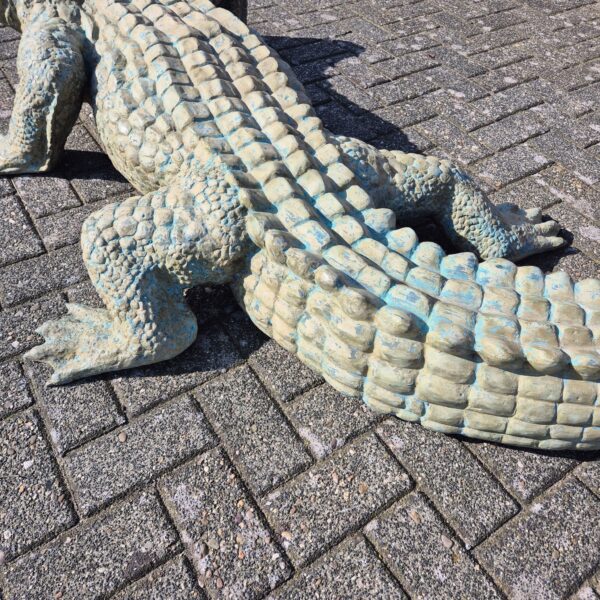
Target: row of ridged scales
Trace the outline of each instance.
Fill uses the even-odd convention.
[[[393,212],[377,208],[345,164],[335,137],[325,130],[288,66],[238,19],[204,0],[174,3],[139,0],[124,4],[103,0],[94,0],[95,18],[104,34],[104,52],[116,48],[125,73],[137,90],[133,122],[120,123],[118,110],[111,126],[117,135],[140,137],[139,149],[124,167],[142,190],[176,171],[190,152],[204,162],[221,160],[249,211],[248,231],[260,250],[250,260],[251,273],[243,279],[242,301],[251,319],[270,336],[319,372],[339,391],[362,397],[372,407],[438,430],[509,443],[552,448],[590,448],[600,445],[600,407],[596,408],[600,359],[595,347],[600,325],[600,281],[590,279],[574,285],[564,272],[545,276],[535,267],[518,267],[500,258],[479,264],[472,253],[445,255],[436,243],[419,243],[412,229],[394,230]],[[115,80],[98,100],[109,102],[118,86],[119,68],[104,75]],[[422,157],[396,155],[396,160],[420,161],[420,169],[437,169],[437,163]],[[120,114],[128,118],[132,106],[125,106]]]

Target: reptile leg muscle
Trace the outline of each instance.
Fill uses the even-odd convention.
[[[476,252],[483,259],[502,257],[515,260],[564,245],[564,239],[554,236],[560,227],[554,221],[542,222],[540,210],[525,211],[512,204],[496,206],[489,201],[483,192],[477,189],[469,177],[447,161],[435,157],[392,151],[378,150],[360,141],[343,137],[342,143],[347,159],[363,185],[368,189],[378,206],[391,208],[401,221],[409,221],[419,217],[431,217],[439,223],[453,242],[462,249]]]
[[[0,173],[26,173],[47,171],[55,164],[80,110],[82,92],[85,80],[85,73],[80,37],[59,18],[41,19],[26,27],[19,46],[18,61],[19,82],[7,136],[0,137]]]
[[[46,361],[56,369],[50,383],[63,383],[89,375],[162,361],[178,354],[194,341],[197,331],[196,319],[184,301],[183,290],[199,283],[223,283],[229,281],[247,251],[243,223],[243,212],[237,200],[237,189],[226,186],[220,172],[208,172],[182,178],[155,192],[107,206],[90,216],[84,224],[82,234],[83,257],[93,283],[107,309],[92,309],[78,305],[69,305],[69,314],[61,319],[46,324],[38,331],[47,339],[44,344],[31,350],[27,358]]]

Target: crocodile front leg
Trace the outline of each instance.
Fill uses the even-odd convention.
[[[85,75],[80,36],[59,18],[45,19],[39,18],[25,29],[19,46],[18,63],[19,82],[7,136],[0,137],[0,172],[5,174],[42,172],[50,169],[59,157],[67,137],[79,113]]]
[[[503,258],[518,260],[530,255],[554,249],[564,245],[564,239],[556,235],[560,227],[555,221],[542,222],[540,210],[536,209],[526,211],[513,204],[493,205],[483,192],[478,190],[470,178],[449,162],[436,157],[395,151],[378,150],[362,141],[342,137],[342,147],[351,166],[378,206],[392,209],[400,221],[409,222],[421,217],[433,218],[440,224],[448,236],[458,248],[476,252],[482,259]]]
[[[46,323],[37,331],[45,337],[45,343],[31,350],[25,358],[46,362],[55,369],[49,383],[60,384],[95,374],[149,364],[171,358],[186,349],[196,338],[197,326],[195,317],[182,297],[185,289],[201,283],[217,284],[229,281],[247,251],[243,211],[237,200],[237,191],[225,185],[220,173],[209,171],[203,175],[180,178],[158,191],[107,206],[90,216],[84,223],[82,234],[83,257],[93,284],[107,309],[93,309],[78,305],[69,305],[69,314],[59,320]]]

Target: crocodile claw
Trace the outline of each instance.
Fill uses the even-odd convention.
[[[523,209],[513,203],[505,203],[497,206],[503,221],[516,232],[521,241],[521,245],[510,258],[517,260],[525,257],[543,252],[554,250],[563,246],[568,242],[562,237],[557,235],[561,228],[559,223],[551,219],[542,221],[542,209],[538,208]]]
[[[122,343],[123,339],[115,329],[108,313],[105,309],[91,308],[76,304],[67,304],[68,314],[59,319],[46,322],[35,331],[46,339],[44,343],[31,349],[23,356],[28,360],[43,362],[49,365],[54,371],[46,385],[60,385],[84,377],[115,369],[128,359],[127,344]]]

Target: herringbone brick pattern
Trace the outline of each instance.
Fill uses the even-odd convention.
[[[63,313],[66,301],[98,302],[83,270],[78,243],[80,224],[90,212],[132,192],[99,149],[89,112],[84,110],[60,169],[51,176],[0,178],[0,585],[3,599],[188,598],[533,598],[600,598],[600,466],[595,455],[544,454],[451,438],[369,412],[356,401],[340,396],[308,369],[255,330],[225,288],[192,290],[188,296],[201,324],[199,340],[180,357],[168,363],[59,388],[44,388],[48,370],[21,360],[22,353],[39,341],[33,330],[50,317]],[[563,224],[572,246],[534,261],[547,270],[563,268],[577,278],[597,276],[600,257],[600,2],[589,0],[251,0],[248,19],[297,70],[328,128],[382,146],[444,155],[468,170],[497,201],[540,207]],[[13,97],[18,36],[4,28],[0,32],[0,133],[6,130]],[[422,223],[420,235],[438,240],[441,234],[430,223]]]

